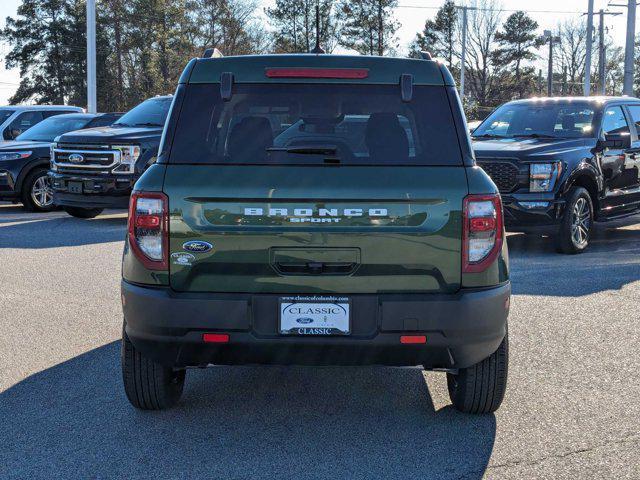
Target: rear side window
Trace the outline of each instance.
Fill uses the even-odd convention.
[[[631,114],[632,120],[635,125],[638,135],[640,135],[640,105],[628,105],[628,108]]]
[[[390,85],[290,84],[236,84],[230,101],[222,101],[218,84],[190,84],[187,89],[171,148],[169,163],[261,164],[297,164],[316,163],[373,164],[462,165],[462,157],[446,91],[443,87],[414,86],[412,102],[402,102],[399,86]]]
[[[602,130],[605,135],[612,134],[629,134],[629,127],[621,106],[613,106],[606,109],[603,116],[602,125]]]

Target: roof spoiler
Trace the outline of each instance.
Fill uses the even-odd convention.
[[[220,58],[224,57],[224,56],[221,51],[216,48],[207,48],[204,52],[202,56],[202,58]]]
[[[426,51],[420,51],[420,58],[423,60],[431,60],[433,59],[432,54]]]

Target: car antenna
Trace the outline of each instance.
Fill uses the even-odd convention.
[[[318,54],[324,54],[326,53],[324,49],[320,46],[320,20],[319,5],[317,4],[315,8],[316,12],[316,44],[314,48],[311,52],[311,53]]]

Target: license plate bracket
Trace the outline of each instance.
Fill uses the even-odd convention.
[[[67,185],[67,189],[69,193],[78,194],[82,194],[83,192],[83,184],[84,183],[80,182],[69,181]]]
[[[279,301],[279,331],[280,335],[301,336],[345,336],[351,334],[351,300],[347,297],[303,296],[281,297]]]

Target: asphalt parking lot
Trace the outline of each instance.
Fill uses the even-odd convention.
[[[598,227],[591,250],[580,256],[559,256],[548,237],[509,235],[514,293],[510,323],[511,355],[507,399],[496,415],[475,417],[457,413],[449,404],[444,376],[415,369],[347,368],[218,367],[189,372],[181,405],[167,412],[138,412],[128,404],[121,385],[119,359],[121,316],[119,300],[120,257],[126,222],[124,212],[109,212],[91,220],[77,220],[61,212],[30,214],[11,204],[0,204],[0,478],[50,478],[383,479],[514,478],[640,478],[640,216],[634,221]]]

